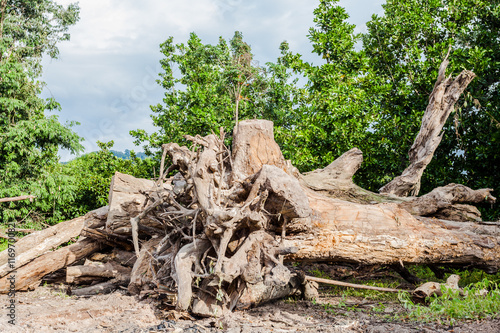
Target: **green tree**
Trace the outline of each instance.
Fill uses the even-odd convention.
[[[0,197],[16,196],[26,194],[36,195],[37,199],[31,204],[20,202],[3,204],[1,213],[4,220],[16,219],[20,221],[44,221],[52,223],[66,217],[65,210],[69,207],[74,196],[74,188],[69,177],[62,173],[62,168],[58,161],[58,148],[68,149],[74,153],[82,150],[80,139],[70,128],[73,124],[62,126],[56,116],[46,116],[45,111],[61,108],[53,99],[42,100],[39,95],[44,84],[37,80],[41,73],[41,58],[44,53],[54,58],[58,55],[57,42],[69,39],[68,28],[78,20],[79,8],[74,3],[66,8],[51,1],[44,0],[28,1],[19,1],[1,0],[0,5]]]
[[[373,159],[377,161],[379,176],[372,172],[363,180],[364,184],[376,189],[401,172],[407,165],[407,152],[420,127],[421,119],[437,76],[439,66],[450,46],[451,47],[450,64],[448,68],[448,75],[456,75],[463,69],[470,69],[477,75],[457,104],[456,110],[444,128],[442,141],[422,180],[423,193],[435,187],[452,182],[458,182],[474,188],[491,187],[500,191],[500,122],[500,96],[499,92],[500,62],[500,39],[498,33],[500,25],[500,5],[498,1],[476,0],[412,0],[403,2],[389,0],[384,7],[384,16],[375,16],[368,24],[368,32],[363,39],[363,47],[368,57],[370,70],[374,75],[373,85],[377,90],[369,93],[377,98],[371,100],[370,107],[380,108],[380,119],[373,126],[377,149],[372,151]],[[485,218],[495,218],[491,211]]]
[[[402,172],[408,164],[407,153],[417,134],[441,63],[447,51],[451,47],[448,75],[456,75],[463,69],[470,69],[478,75],[457,103],[458,107],[443,131],[444,138],[422,180],[423,193],[437,186],[458,182],[474,188],[492,187],[500,191],[499,160],[500,113],[499,74],[500,66],[498,29],[500,25],[500,5],[497,1],[475,0],[433,0],[387,1],[384,16],[374,16],[368,24],[368,33],[361,35],[354,34],[354,26],[348,23],[348,15],[336,0],[321,0],[315,12],[315,26],[309,30],[313,52],[321,56],[323,63],[315,65],[304,62],[300,55],[290,52],[286,44],[282,44],[282,59],[289,68],[307,78],[305,103],[295,110],[298,121],[280,143],[294,143],[299,152],[288,157],[303,171],[325,166],[345,151],[356,146],[364,152],[365,161],[354,179],[362,186],[375,191]],[[491,210],[485,218],[493,218],[498,214]]]
[[[280,144],[285,145],[292,143],[297,151],[287,156],[303,172],[326,165],[349,149],[356,147],[369,149],[369,128],[377,116],[376,108],[367,108],[364,102],[367,98],[365,86],[370,83],[370,76],[366,66],[367,62],[364,52],[356,50],[355,46],[362,36],[354,33],[355,26],[347,22],[349,16],[344,8],[336,5],[337,1],[321,0],[319,6],[315,10],[314,26],[309,31],[309,38],[312,44],[312,51],[321,57],[318,65],[303,61],[301,56],[290,51],[286,43],[281,44],[282,59],[294,72],[307,77],[306,92],[299,95],[303,97],[301,102],[295,105],[295,125]]]
[[[278,120],[276,126],[280,125],[278,118],[283,110],[276,110],[275,106],[286,106],[292,95],[284,96],[285,90],[277,84],[286,84],[291,79],[284,66],[276,64],[268,68],[255,64],[249,45],[244,42],[242,34],[237,31],[228,44],[222,37],[217,45],[204,44],[196,34],[192,33],[186,45],[173,43],[173,36],[160,46],[165,58],[160,61],[163,69],[159,83],[166,90],[163,104],[151,105],[153,124],[159,128],[157,132],[149,134],[142,130],[130,131],[136,139],[136,144],[146,143],[145,149],[147,153],[167,142],[185,142],[183,135],[194,134],[206,135],[212,132],[218,133],[221,126],[227,131],[233,129],[236,119],[260,118],[265,117],[272,120]]]
[[[107,205],[111,178],[115,172],[125,173],[140,178],[153,178],[155,167],[157,171],[158,162],[148,158],[143,160],[137,157],[133,151],[130,152],[130,158],[124,159],[115,156],[111,150],[114,143],[113,141],[105,143],[97,141],[100,151],[88,153],[69,162],[64,167],[64,172],[73,179],[75,197],[72,212],[73,215],[82,215],[91,210]]]

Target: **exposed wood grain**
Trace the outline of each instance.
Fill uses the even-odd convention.
[[[7,293],[9,290],[9,282],[7,279],[10,275],[15,274],[15,289],[22,291],[32,289],[38,286],[44,276],[67,266],[87,256],[100,249],[101,245],[90,239],[86,239],[77,242],[77,243],[58,249],[58,250],[46,253],[27,264],[17,269],[15,273],[7,275],[0,279],[0,293]]]

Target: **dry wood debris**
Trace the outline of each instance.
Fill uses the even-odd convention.
[[[111,183],[109,205],[74,220],[68,221],[22,238],[17,244],[17,290],[35,289],[45,275],[64,269],[70,294],[82,296],[108,292],[125,287],[132,295],[155,297],[164,304],[202,316],[213,316],[237,309],[245,309],[270,300],[299,293],[314,297],[314,281],[285,263],[292,261],[353,262],[370,265],[399,265],[401,271],[408,264],[471,265],[492,271],[497,270],[500,262],[500,233],[496,224],[480,223],[480,213],[469,203],[496,202],[489,189],[473,190],[462,185],[451,184],[419,197],[406,197],[418,193],[420,177],[435,149],[422,136],[437,144],[440,138],[425,132],[439,133],[439,126],[428,113],[447,112],[474,75],[465,73],[468,79],[444,79],[446,58],[418,136],[410,153],[412,165],[397,179],[384,187],[380,194],[367,191],[355,185],[351,179],[362,163],[362,151],[352,149],[325,168],[302,175],[283,156],[274,139],[272,122],[263,120],[241,120],[231,150],[224,145],[225,133],[186,137],[192,144],[191,148],[173,143],[164,144],[160,177],[155,180],[138,179],[126,174],[116,173]],[[0,292],[8,292],[8,256],[4,251],[0,256]],[[73,244],[55,249],[73,239]],[[445,98],[449,106],[437,101]],[[167,160],[172,164],[165,169]]]

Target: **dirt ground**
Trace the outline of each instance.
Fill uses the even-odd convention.
[[[64,292],[47,287],[40,287],[32,292],[17,293],[16,320],[15,326],[8,323],[7,311],[8,299],[7,295],[0,295],[0,332],[121,332],[126,333],[153,332],[190,332],[194,333],[209,332],[253,333],[258,332],[393,332],[403,333],[410,332],[451,332],[455,333],[466,332],[500,332],[500,320],[485,320],[477,322],[461,322],[451,326],[431,324],[396,322],[388,320],[395,312],[404,311],[398,304],[389,302],[379,309],[377,314],[369,309],[381,305],[377,302],[372,302],[362,299],[341,300],[346,303],[346,309],[322,304],[339,304],[339,298],[324,295],[315,303],[302,300],[283,300],[267,304],[254,309],[232,313],[219,318],[191,319],[159,313],[153,305],[138,301],[122,292],[85,298],[68,297]],[[350,305],[354,305],[358,310],[347,310]]]

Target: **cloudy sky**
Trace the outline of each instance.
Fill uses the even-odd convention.
[[[132,149],[136,151],[143,151],[135,145],[129,131],[137,128],[153,131],[149,105],[160,103],[164,92],[155,82],[160,71],[159,62],[161,56],[158,45],[173,35],[175,43],[186,42],[191,32],[197,33],[204,43],[217,43],[219,35],[229,40],[237,29],[243,33],[245,41],[251,45],[256,60],[263,64],[269,61],[275,61],[279,54],[279,44],[285,40],[289,42],[291,50],[300,53],[309,61],[318,61],[311,53],[311,47],[307,37],[308,30],[313,24],[313,10],[320,1],[314,0],[157,0],[134,1],[130,0],[80,0],[80,21],[70,29],[71,41],[60,43],[60,57],[56,60],[45,59],[43,80],[48,83],[43,96],[52,96],[62,105],[62,111],[57,113],[62,123],[73,120],[81,123],[73,129],[86,140],[83,144],[87,152],[98,150],[96,142],[114,140],[116,150]],[[339,3],[347,9],[358,31],[363,31],[372,14],[382,14],[382,0],[344,0]],[[63,161],[73,158],[66,152],[60,152]],[[65,5],[75,1],[57,0]]]

